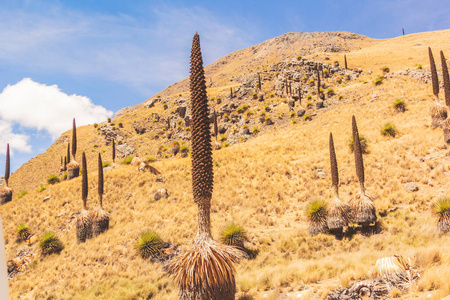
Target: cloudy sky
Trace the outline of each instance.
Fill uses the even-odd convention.
[[[407,34],[412,33],[450,28],[450,3],[446,1],[385,0],[371,1],[330,0],[318,1],[233,1],[161,1],[81,0],[75,1],[1,0],[0,8],[0,174],[4,167],[4,154],[7,142],[11,143],[13,171],[30,158],[45,151],[61,133],[71,128],[72,118],[76,117],[78,125],[91,124],[105,120],[122,107],[138,104],[171,84],[188,76],[189,50],[193,34],[198,31],[201,36],[205,65],[233,51],[254,45],[287,32],[350,31],[376,38],[387,38],[399,36],[403,27]]]

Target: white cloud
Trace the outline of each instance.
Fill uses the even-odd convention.
[[[22,134],[17,134],[13,133],[13,129],[11,123],[0,119],[0,154],[6,154],[7,142],[10,146],[11,155],[13,155],[14,149],[23,152],[27,152],[27,153],[31,152],[31,147],[28,142],[29,136]]]
[[[50,134],[54,140],[63,132],[70,129],[72,125],[72,118],[76,118],[77,126],[101,122],[112,116],[113,113],[101,106],[93,104],[90,99],[84,96],[74,95],[68,95],[60,90],[56,85],[49,86],[35,82],[28,77],[13,85],[9,85],[4,89],[0,95],[0,114],[3,124],[8,124],[10,129],[14,123],[26,128],[35,129],[39,131],[44,130]],[[6,130],[9,128],[5,125]]]

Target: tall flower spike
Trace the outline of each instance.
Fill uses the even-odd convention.
[[[213,174],[212,151],[210,129],[208,119],[208,109],[205,78],[204,74],[202,57],[200,45],[199,35],[196,33],[193,39],[191,54],[190,84],[192,119],[192,178],[193,194],[195,203],[200,204],[205,199],[211,199],[213,187]]]
[[[114,164],[115,162],[115,155],[116,157],[115,148],[115,141],[113,138],[112,145],[112,158]]]
[[[431,76],[432,81],[433,93],[436,98],[436,101],[439,102],[439,84],[437,72],[435,63],[431,48],[429,46],[428,49],[430,62]]]
[[[84,152],[83,151],[82,158],[82,192],[83,208],[86,209],[86,205],[88,193],[88,185],[87,168],[86,157]]]
[[[75,157],[77,149],[77,143],[76,128],[75,117],[73,120],[72,141],[72,152],[73,158],[75,161]]]
[[[216,112],[214,109],[213,114],[214,127],[214,131],[216,142],[218,138],[218,132],[217,117]]]
[[[338,186],[339,184],[339,180],[338,169],[335,151],[333,137],[332,133],[330,132],[329,142],[330,162],[331,171],[332,183],[333,186]]]
[[[8,185],[10,174],[10,153],[9,142],[7,145],[6,157],[5,172],[5,181],[7,188],[8,186]]]
[[[444,86],[444,90],[445,102],[448,107],[450,107],[450,82],[448,69],[446,60],[444,56],[443,51],[440,51],[441,60],[443,77]]]
[[[354,153],[355,159],[356,173],[362,189],[364,188],[364,167],[362,153],[361,147],[359,139],[359,134],[356,122],[355,116],[353,114],[352,119],[353,143],[354,143]]]
[[[100,152],[98,155],[98,186],[99,204],[101,209],[102,207],[102,196],[104,192],[103,172],[103,167],[102,160]]]

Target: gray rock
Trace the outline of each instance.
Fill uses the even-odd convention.
[[[406,183],[404,187],[406,191],[414,192],[419,190],[419,189],[416,183],[412,182],[407,182],[409,183]]]
[[[299,109],[297,112],[297,117],[302,117],[305,113],[306,111],[303,109]]]
[[[243,131],[243,134],[248,135],[250,135],[251,134],[249,129],[247,128],[246,127]]]
[[[135,152],[135,148],[132,146],[125,143],[116,146],[116,155],[119,157],[126,157],[133,154]]]
[[[167,190],[163,188],[164,189],[159,189],[156,193],[154,197],[154,200],[157,201],[161,199],[162,198],[168,198],[169,196]]]
[[[316,104],[316,108],[320,109],[324,107],[324,105],[323,101],[317,101]]]
[[[47,196],[43,198],[43,202],[45,202],[49,200],[50,198],[50,196]]]

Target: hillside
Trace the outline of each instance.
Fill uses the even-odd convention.
[[[250,242],[246,246],[259,252],[255,259],[242,261],[237,267],[238,299],[294,299],[322,299],[332,289],[365,279],[378,258],[395,254],[414,257],[421,277],[403,299],[440,299],[450,294],[450,234],[438,236],[431,210],[432,203],[449,190],[449,153],[441,129],[432,130],[429,110],[433,105],[427,48],[432,47],[438,62],[438,50],[450,56],[450,30],[409,35],[392,39],[376,40],[350,33],[290,33],[233,53],[206,67],[206,77],[210,79],[208,93],[211,105],[219,114],[219,127],[225,128],[214,151],[215,175],[212,214],[213,236],[217,238],[222,227],[232,219],[247,229]],[[154,229],[167,241],[186,249],[194,237],[196,208],[192,200],[190,160],[173,154],[174,142],[189,147],[189,116],[187,82],[186,78],[150,98],[141,105],[124,110],[111,121],[77,128],[78,140],[77,159],[85,150],[88,160],[90,194],[89,207],[96,208],[96,155],[101,151],[105,161],[111,162],[111,136],[121,143],[123,156],[133,155],[156,161],[152,165],[162,172],[162,181],[152,174],[138,172],[135,167],[125,164],[105,170],[105,209],[111,213],[111,226],[107,232],[83,244],[76,244],[73,216],[82,208],[80,178],[48,186],[46,178],[59,170],[61,156],[65,155],[71,132],[66,132],[44,153],[27,162],[12,175],[10,181],[16,195],[24,189],[29,193],[0,207],[0,213],[3,219],[8,259],[15,258],[23,248],[34,253],[28,266],[9,283],[12,299],[176,299],[177,292],[173,281],[164,274],[161,263],[143,260],[134,251],[133,242],[142,229]],[[357,193],[358,187],[353,158],[348,148],[352,115],[357,116],[359,131],[369,140],[369,153],[364,156],[367,190],[376,197],[374,202],[381,220],[381,232],[372,236],[355,235],[340,241],[325,233],[310,237],[304,210],[309,200],[318,198],[330,201],[332,193],[328,152],[328,135],[333,132],[341,180],[340,189],[341,198],[347,201]],[[22,222],[29,224],[33,233],[41,234],[48,229],[57,231],[65,246],[61,254],[41,257],[36,243],[30,247],[17,242],[15,228]],[[321,79],[325,96],[321,101],[316,93],[317,69],[329,71],[329,77]],[[387,121],[396,125],[398,132],[395,138],[382,137],[380,130]],[[404,113],[392,109],[396,99],[403,99],[408,107]],[[154,202],[154,195],[159,188],[167,188],[169,197]],[[403,186],[410,181],[416,183],[419,191],[409,192]],[[379,75],[385,77],[378,87],[373,83]],[[345,53],[349,70],[343,69]],[[302,90],[302,101],[298,101],[298,89]],[[38,193],[40,183],[48,187]],[[382,67],[391,69],[383,74]],[[262,84],[258,87],[258,73]],[[326,93],[331,87],[333,95]]]

